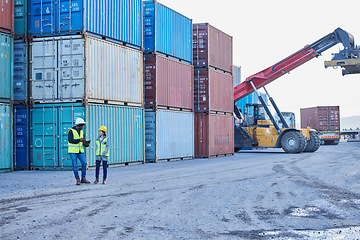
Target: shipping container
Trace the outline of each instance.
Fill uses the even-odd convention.
[[[144,112],[143,108],[111,105],[89,104],[85,106],[79,103],[67,103],[65,104],[37,104],[31,109],[32,121],[31,125],[32,133],[32,161],[31,166],[35,169],[71,169],[72,164],[68,152],[68,130],[73,127],[77,118],[83,118],[87,123],[84,130],[85,138],[91,141],[90,147],[86,148],[86,157],[89,167],[95,166],[95,157],[96,145],[95,141],[98,136],[98,128],[104,124],[108,129],[107,133],[111,143],[110,155],[108,165],[114,165],[123,163],[144,162],[145,158],[144,117]]]
[[[138,106],[143,106],[143,56],[141,51],[140,51],[107,41],[92,37],[70,36],[56,37],[35,39],[31,44],[31,86],[32,94],[31,98],[32,102],[45,103],[68,102],[80,101],[103,103],[121,103]]]
[[[10,104],[0,103],[0,158],[0,172],[4,172],[11,171],[13,168],[12,156],[13,140],[12,133],[13,129],[12,120],[12,108]]]
[[[14,100],[18,103],[24,103],[28,101],[28,47],[27,43],[22,41],[23,40],[15,40],[14,43],[14,87],[13,85],[14,93]]]
[[[233,65],[233,41],[232,37],[223,32],[219,30],[207,23],[201,24],[193,24],[193,61],[194,67],[206,67],[210,66],[221,70],[226,71],[231,73]]]
[[[195,158],[203,158],[214,157],[223,155],[234,154],[234,119],[232,115],[225,115],[199,113],[195,113]]]
[[[339,131],[340,129],[340,111],[339,106],[317,106],[319,107],[304,108],[300,110],[301,118],[301,128],[305,128],[310,127],[318,131]]]
[[[256,93],[251,93],[251,94],[243,98],[236,102],[237,107],[238,106],[242,113],[252,117],[254,116],[254,109],[251,107],[247,108],[246,105],[249,104],[261,104],[261,103]],[[268,105],[268,98],[266,94],[266,93],[259,92],[261,96],[265,102],[266,105]],[[265,110],[263,108],[259,109],[262,111],[260,114],[265,114]]]
[[[27,36],[27,24],[28,16],[27,7],[28,1],[26,0],[14,0],[14,33],[15,39],[21,39],[25,40]]]
[[[145,157],[147,162],[156,162],[160,160],[181,159],[194,157],[194,114],[190,112],[162,110],[155,111],[147,109],[145,112]]]
[[[164,107],[193,110],[193,66],[159,55],[147,54],[144,57],[144,78],[145,108],[151,108]]]
[[[232,75],[227,73],[210,68],[195,68],[194,73],[194,108],[195,112],[225,112],[232,113],[234,106],[233,82]]]
[[[233,87],[235,87],[241,83],[241,68],[242,67],[238,66],[233,65]]]
[[[12,91],[13,93],[13,40],[10,35],[6,34],[0,33],[0,102],[8,103],[12,100],[13,96]]]
[[[104,37],[109,40],[120,41],[130,46],[138,48],[142,47],[142,0],[113,0],[105,1],[89,0],[71,1],[49,0],[29,0],[29,34],[33,37],[44,37],[75,34],[86,34]]]
[[[147,53],[161,53],[191,63],[193,59],[192,54],[192,20],[165,6],[152,0],[144,0],[144,51]]]
[[[29,136],[30,131],[29,124],[29,110],[27,106],[23,105],[14,105],[14,170],[25,170],[29,169],[30,158],[29,151],[30,153]]]
[[[14,29],[14,0],[0,0],[0,32],[10,34],[12,34]]]

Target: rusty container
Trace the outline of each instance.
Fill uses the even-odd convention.
[[[195,116],[194,128],[195,130],[195,158],[202,158],[215,157],[225,155],[234,154],[234,120],[232,114],[216,114],[196,113]]]
[[[339,131],[340,129],[340,110],[339,106],[316,106],[318,107],[305,108],[300,110],[301,116],[301,127],[304,128],[310,127],[318,131]]]
[[[233,61],[233,41],[232,37],[207,23],[200,24],[193,24],[193,63],[195,67],[205,67],[209,66],[228,72],[232,73]]]
[[[233,91],[233,79],[231,74],[220,71],[210,68],[195,68],[194,73],[194,111],[207,113],[209,112],[214,113],[232,113],[234,104]]]
[[[14,1],[12,0],[0,0],[0,32],[6,33],[8,34],[12,34],[14,29]]]
[[[146,54],[144,58],[144,74],[145,72],[144,80],[145,108],[163,108],[168,109],[193,110],[193,66],[189,64],[160,55]]]

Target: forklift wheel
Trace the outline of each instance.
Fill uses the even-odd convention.
[[[282,137],[281,142],[282,149],[287,153],[300,153],[304,151],[307,142],[305,137],[299,132],[295,131],[288,131],[290,132],[286,132]]]
[[[305,152],[314,152],[318,150],[320,146],[320,139],[318,135],[314,132],[310,132],[310,140],[309,140],[307,145],[304,151]]]

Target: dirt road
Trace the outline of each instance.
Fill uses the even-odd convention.
[[[231,157],[208,159],[201,159],[140,165],[109,169],[108,185],[97,184],[76,186],[72,172],[51,172],[31,171],[0,174],[0,230],[0,239],[186,239],[360,239],[360,143],[349,143],[343,142],[337,146],[322,146],[317,153],[286,154],[279,150],[243,151]],[[94,181],[94,171],[88,171],[88,179]]]

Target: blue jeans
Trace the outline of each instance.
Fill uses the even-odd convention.
[[[103,179],[106,180],[107,178],[107,163],[109,162],[105,161],[102,161],[103,162]],[[96,160],[96,178],[99,178],[100,167],[101,161],[98,160]]]
[[[81,163],[82,167],[82,178],[83,180],[86,176],[86,168],[87,164],[86,160],[85,155],[84,153],[70,153],[70,157],[72,161],[73,171],[76,179],[80,178],[79,177],[78,169],[77,164],[77,159],[79,159]]]

